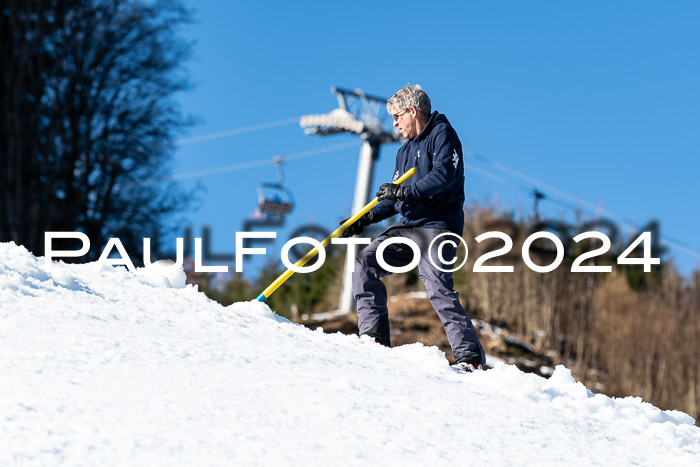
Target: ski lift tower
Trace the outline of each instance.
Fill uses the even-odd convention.
[[[358,89],[353,91],[332,86],[331,91],[337,95],[339,108],[325,114],[303,116],[300,120],[300,126],[304,128],[307,134],[329,135],[340,133],[350,133],[360,135],[363,141],[359,157],[352,211],[357,212],[369,202],[375,162],[378,158],[381,144],[400,142],[402,138],[398,131],[384,129],[382,123],[388,115],[385,111],[387,99],[368,95]],[[342,288],[339,305],[339,312],[350,313],[353,307],[352,280],[352,272],[357,248],[353,245],[349,245],[344,270]]]

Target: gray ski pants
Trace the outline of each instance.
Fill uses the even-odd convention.
[[[434,238],[449,230],[426,228],[414,228],[397,223],[388,228],[369,245],[357,254],[353,276],[353,292],[357,305],[359,333],[370,335],[382,344],[390,346],[390,335],[387,302],[387,292],[381,278],[391,273],[382,268],[377,260],[377,249],[382,242],[390,238],[399,237],[410,239],[418,245],[421,254],[418,266],[419,276],[426,288],[431,305],[437,313],[443,325],[456,361],[465,356],[469,360],[479,360],[484,363],[484,352],[468,315],[459,302],[459,294],[454,290],[452,273],[438,270],[428,258],[443,269],[449,269],[456,266],[448,263],[456,256],[456,248],[447,243],[442,246],[441,257],[448,265],[440,260],[438,249],[443,239],[430,243]],[[385,249],[382,256],[387,264],[393,267],[407,266],[415,256],[410,246],[403,243],[393,243]],[[445,238],[457,242],[455,236]]]

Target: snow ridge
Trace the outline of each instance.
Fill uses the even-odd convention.
[[[283,464],[287,465],[384,463],[389,465],[448,464],[585,464],[700,465],[700,430],[689,415],[676,411],[663,411],[637,398],[614,399],[590,392],[561,365],[548,380],[501,363],[492,370],[467,375],[454,372],[438,349],[417,344],[388,349],[364,338],[312,331],[278,316],[264,304],[253,301],[223,307],[186,284],[183,271],[160,263],[132,274],[122,268],[56,263],[46,272],[43,261],[13,243],[0,243],[0,464],[162,465]]]

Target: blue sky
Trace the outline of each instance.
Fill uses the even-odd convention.
[[[499,207],[531,215],[533,202],[527,191],[537,185],[552,199],[540,202],[542,216],[574,221],[574,213],[562,203],[580,204],[584,221],[595,216],[591,209],[614,219],[626,236],[624,225],[642,226],[652,219],[659,219],[662,237],[685,248],[671,248],[670,253],[686,274],[700,262],[699,218],[700,80],[700,4],[696,2],[585,1],[489,2],[297,2],[190,1],[196,22],[182,29],[185,36],[196,41],[187,69],[196,87],[177,97],[184,112],[200,119],[186,134],[175,153],[174,174],[183,174],[287,156],[343,143],[359,145],[289,161],[285,166],[286,182],[298,202],[276,244],[277,251],[295,227],[310,222],[332,227],[350,214],[360,139],[350,135],[324,136],[305,135],[297,123],[274,124],[307,114],[329,112],[338,106],[330,87],[335,85],[387,97],[407,83],[420,83],[430,96],[435,110],[445,113],[461,137],[463,148],[489,160],[468,158],[466,190],[468,202],[498,199]],[[256,206],[256,184],[277,179],[273,165],[262,166],[182,179],[184,187],[203,186],[198,205],[186,217],[198,237],[204,224],[212,228],[214,251],[233,253],[235,233]],[[391,180],[397,144],[382,146],[373,185]],[[238,129],[238,134],[192,142],[186,138]],[[269,259],[280,261],[274,245],[270,245]],[[245,131],[253,125],[268,126],[260,131]]]

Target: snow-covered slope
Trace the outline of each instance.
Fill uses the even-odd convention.
[[[549,380],[522,373],[512,366],[500,365],[492,370],[469,375],[453,372],[441,351],[418,344],[389,349],[358,337],[312,331],[278,317],[264,304],[249,302],[222,307],[185,283],[182,271],[152,268],[131,274],[126,269],[57,263],[46,273],[44,263],[19,246],[0,243],[0,465],[27,464],[215,465],[244,463],[317,465],[352,464],[410,465],[529,464],[556,463],[593,464],[700,465],[700,430],[685,413],[660,410],[636,398],[615,399],[591,393],[560,366]]]

